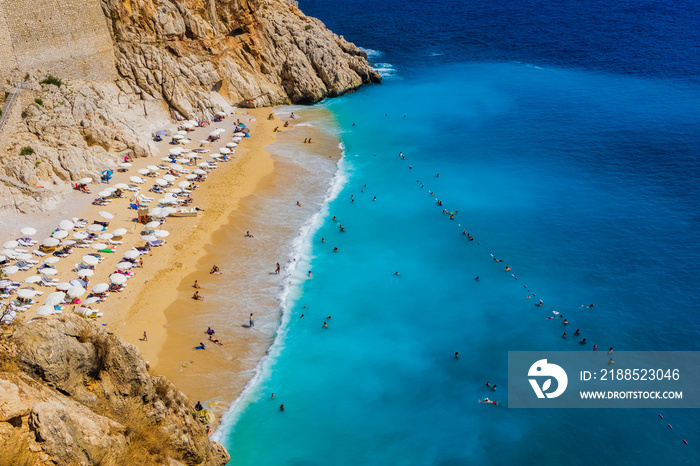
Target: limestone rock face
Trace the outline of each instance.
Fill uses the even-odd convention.
[[[17,450],[31,456],[34,461],[61,465],[88,464],[157,464],[224,465],[230,458],[221,445],[209,440],[191,402],[164,377],[150,377],[137,348],[76,315],[56,318],[34,321],[23,325],[12,334],[10,352],[3,348],[2,358],[16,361],[19,371],[0,371],[0,445],[21,445]],[[0,460],[7,460],[2,456],[14,450],[9,447],[0,452]]]
[[[364,83],[381,82],[381,77],[367,62],[365,52],[325,28],[321,21],[304,15],[294,3],[283,0],[139,0],[125,3],[120,0],[103,0],[106,15],[112,20],[118,74],[138,94],[143,92],[154,98],[164,97],[172,107],[187,117],[197,117],[213,107],[207,96],[213,90],[218,91],[233,104],[247,107],[289,103],[311,103],[355,89]]]

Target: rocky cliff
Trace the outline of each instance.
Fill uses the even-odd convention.
[[[363,84],[382,81],[361,50],[325,28],[321,21],[304,15],[293,1],[279,0],[68,0],[58,3],[48,0],[0,0],[0,108],[6,112],[7,123],[0,130],[0,209],[28,212],[52,207],[69,188],[71,182],[85,176],[96,178],[101,170],[114,167],[125,152],[137,157],[156,154],[147,137],[179,117],[207,120],[217,111],[229,111],[231,106],[254,107],[288,103],[311,103],[355,89]],[[2,101],[5,94],[17,94],[13,107],[3,109]],[[63,82],[61,86],[40,83],[50,74]]]
[[[209,441],[204,425],[199,422],[192,403],[165,378],[150,376],[137,348],[125,342],[89,321],[76,316],[62,316],[58,318],[38,320],[25,324],[0,339],[0,446],[0,465],[92,465],[160,464],[177,465],[224,465],[230,457],[220,444]]]

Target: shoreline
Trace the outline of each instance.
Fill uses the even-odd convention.
[[[163,247],[153,249],[143,258],[144,268],[135,268],[125,290],[96,305],[104,315],[94,323],[105,326],[126,341],[138,347],[144,360],[150,364],[152,375],[164,375],[193,401],[204,400],[215,415],[214,427],[255,375],[256,369],[274,341],[281,319],[279,291],[290,277],[273,274],[275,262],[284,262],[301,225],[316,213],[337,169],[340,153],[338,137],[309,123],[313,118],[327,122],[329,111],[304,107],[296,120],[290,120],[285,107],[248,109],[245,115],[231,115],[217,126],[228,128],[238,116],[252,129],[252,136],[237,147],[232,161],[221,164],[193,194],[194,204],[203,209],[197,218],[169,218],[162,228],[170,232]],[[128,202],[118,199],[104,208],[90,204],[105,184],[93,183],[91,195],[71,191],[55,209],[28,214],[8,214],[0,231],[4,242],[20,236],[18,230],[25,226],[34,226],[39,232],[32,238],[40,241],[47,237],[61,220],[76,217],[99,221],[98,211],[109,211],[115,215],[106,232],[122,227],[128,230],[114,254],[106,254],[86,288],[105,281],[126,250],[143,244],[139,238],[143,225],[134,222],[135,211],[127,209]],[[217,337],[227,342],[221,351],[194,351],[193,346],[206,339],[204,322],[191,323],[193,310],[203,311],[214,296],[212,286],[220,289],[234,283],[224,300],[239,301],[255,295],[256,328],[252,332],[238,321],[247,321],[248,309],[239,309],[235,324],[230,330],[217,325]],[[54,264],[60,282],[74,278],[73,265],[95,250],[74,248],[74,253]],[[268,222],[264,215],[278,215],[264,209],[291,198],[303,200],[304,208],[289,204],[287,223]],[[109,185],[125,182],[139,169],[161,162],[156,156],[134,159],[127,173],[116,173]],[[231,250],[235,260],[219,275],[208,275],[212,263],[221,264],[221,248]],[[37,287],[44,293],[29,310],[19,315],[24,321],[37,317],[36,310],[53,288]],[[201,281],[204,303],[192,300],[192,281]],[[34,268],[11,277],[19,281],[38,272]],[[271,255],[264,264],[242,264],[265,255]],[[223,312],[221,307],[202,312],[204,316],[215,317]],[[211,125],[192,134],[194,141],[216,126]],[[153,181],[148,179],[140,191],[152,197],[160,196],[147,191]],[[249,229],[257,231],[255,244],[243,235]],[[225,133],[220,142],[210,146],[213,152],[227,141],[230,133]],[[163,157],[172,146],[164,142],[157,145]],[[306,137],[312,137],[315,144],[299,146]],[[277,113],[274,120],[266,119],[270,111]],[[281,123],[286,120],[293,124],[285,129]],[[258,276],[250,278],[251,270],[257,270]],[[62,312],[72,313],[67,304]],[[149,336],[143,341],[144,330]]]

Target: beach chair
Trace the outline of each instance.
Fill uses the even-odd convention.
[[[133,192],[137,192],[141,189],[140,188],[131,184],[130,183],[126,189],[129,191]]]
[[[17,241],[18,242],[20,246],[29,247],[30,247],[34,246],[37,242],[36,240],[32,240],[29,238],[18,238]]]
[[[154,247],[159,247],[165,244],[165,241],[163,240],[156,240],[154,241],[150,241],[148,242],[149,246]]]
[[[43,257],[47,255],[47,254],[39,250],[36,250],[32,252],[32,254],[38,257]]]
[[[122,245],[123,243],[123,241],[118,241],[111,239],[109,239],[108,242],[109,244],[114,245]]]
[[[26,271],[32,268],[35,264],[31,264],[24,261],[19,261],[15,263],[15,266],[21,271]]]
[[[42,273],[40,274],[41,278],[41,282],[38,282],[43,286],[48,287],[52,287],[58,284],[58,279],[50,278],[44,274]]]
[[[86,226],[87,224],[87,220],[79,218],[72,218],[72,223],[78,228],[82,228]]]

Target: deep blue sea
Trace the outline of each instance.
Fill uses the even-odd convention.
[[[478,0],[343,2],[302,0],[299,8],[365,49],[385,77],[384,83],[321,104],[334,118],[312,123],[338,134],[346,151],[329,197],[307,235],[299,238],[298,259],[282,295],[280,331],[260,374],[216,432],[237,465],[599,465],[696,464],[700,463],[700,413],[695,410],[587,410],[583,409],[525,410],[476,403],[485,396],[508,403],[507,352],[517,350],[591,351],[576,338],[560,338],[578,328],[591,345],[618,350],[699,350],[700,342],[700,3],[692,1],[532,1]],[[486,381],[499,385],[496,393],[484,387]],[[571,323],[563,327],[553,310]]]

